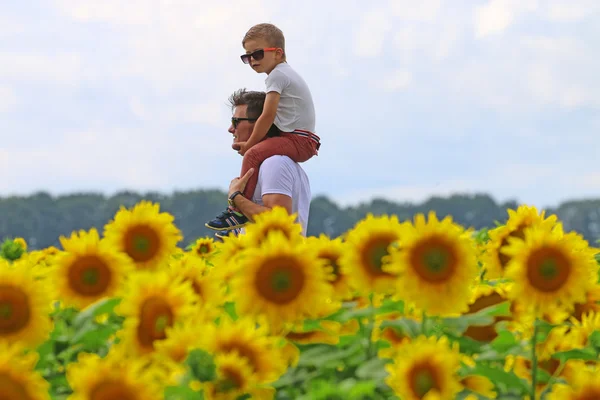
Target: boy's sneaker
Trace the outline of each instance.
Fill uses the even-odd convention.
[[[250,220],[241,213],[231,210],[233,209],[228,208],[220,214],[214,219],[204,225],[209,228],[214,230],[221,231],[229,230],[244,227]]]
[[[241,233],[241,229],[232,229],[234,230],[224,231],[219,231],[215,233],[215,236],[221,239],[232,236],[237,236]]]

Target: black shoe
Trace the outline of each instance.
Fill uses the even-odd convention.
[[[209,228],[214,230],[221,231],[230,230],[243,227],[249,222],[249,219],[242,214],[234,211],[228,208],[220,214],[214,219],[204,225]]]
[[[215,233],[215,236],[221,239],[228,237],[234,236],[238,236],[241,232],[241,230],[239,229],[232,229],[234,230],[224,231],[219,231]]]

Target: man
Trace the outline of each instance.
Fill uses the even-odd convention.
[[[297,214],[297,221],[302,227],[302,235],[306,236],[311,196],[311,191],[308,177],[300,165],[286,156],[277,155],[266,159],[259,168],[259,175],[256,189],[252,199],[246,199],[241,195],[248,180],[255,171],[251,169],[244,176],[231,180],[228,196],[233,205],[252,221],[255,215],[277,206],[285,208],[289,214]],[[237,143],[247,141],[251,134],[256,120],[261,115],[267,93],[241,89],[232,94],[229,99],[233,112],[232,123],[228,130],[233,136],[232,149],[239,150]],[[277,127],[273,125],[264,140],[279,134]],[[217,236],[222,237],[228,233],[216,233]]]

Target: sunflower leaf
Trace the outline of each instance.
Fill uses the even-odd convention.
[[[170,386],[165,389],[164,394],[164,400],[200,400],[204,398],[203,394],[197,392],[193,390],[187,386],[182,385],[178,386]]]
[[[590,335],[588,340],[592,347],[593,346],[596,350],[596,351],[600,350],[600,331],[595,331],[591,334]]]
[[[98,301],[92,304],[76,315],[73,321],[73,324],[77,330],[79,328],[88,321],[92,320],[96,317],[105,314],[112,313],[115,307],[120,303],[121,299],[119,298],[106,298]]]
[[[367,361],[358,367],[355,372],[357,377],[361,379],[372,379],[377,380],[385,378],[388,374],[385,368],[387,361],[383,359],[374,358]]]
[[[512,372],[505,371],[500,367],[494,367],[481,364],[477,364],[471,373],[475,375],[480,375],[487,378],[503,391],[507,391],[510,389],[515,389],[520,391],[520,393],[524,393],[530,390],[528,383],[524,380],[520,378]]]
[[[596,351],[590,348],[584,348],[582,349],[576,349],[553,353],[552,357],[563,362],[573,359],[580,360],[597,360],[597,355]]]
[[[383,320],[379,328],[383,330],[388,327],[392,327],[398,332],[406,335],[412,338],[416,337],[420,334],[421,330],[420,324],[416,321],[412,319],[406,318],[400,318],[393,320]]]
[[[508,351],[516,346],[520,346],[514,335],[510,331],[502,330],[498,331],[498,335],[490,344],[492,348],[500,353],[503,353]]]

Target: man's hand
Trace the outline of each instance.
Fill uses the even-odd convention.
[[[231,181],[229,189],[229,196],[237,191],[243,192],[248,181],[253,174],[255,169],[251,168],[245,175],[240,178],[235,178]]]

